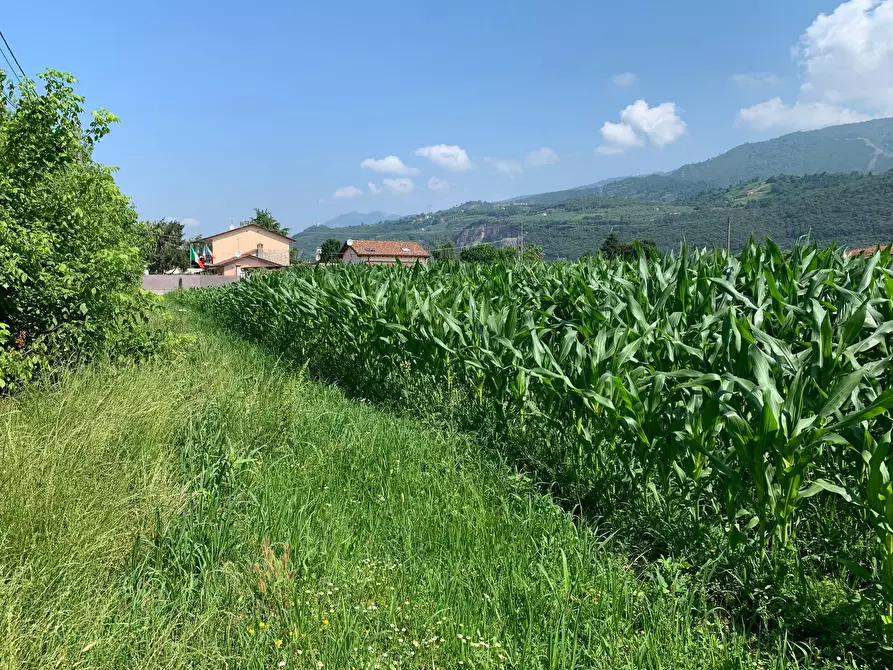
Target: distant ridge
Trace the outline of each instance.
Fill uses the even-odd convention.
[[[319,225],[329,228],[339,228],[355,226],[365,224],[374,224],[384,221],[388,221],[400,218],[400,215],[377,211],[362,213],[353,211],[335,217]],[[310,225],[306,230],[315,227]]]
[[[833,126],[817,130],[796,132],[761,142],[742,144],[720,155],[702,162],[688,164],[670,172],[603,180],[594,184],[560,191],[526,196],[505,201],[523,201],[535,204],[551,204],[587,195],[643,198],[651,200],[668,200],[695,195],[706,188],[727,187],[749,180],[758,180],[781,174],[796,176],[826,173],[880,173],[893,169],[893,117],[857,123]]]
[[[683,239],[694,246],[725,247],[728,221],[732,220],[732,246],[739,249],[752,234],[757,240],[767,236],[784,247],[807,235],[819,244],[835,243],[855,248],[893,242],[893,119],[878,120],[790,134],[767,141],[745,144],[705,161],[686,165],[667,173],[625,177],[562,191],[523,196],[496,203],[470,201],[443,211],[406,216],[372,225],[359,225],[336,231],[313,227],[295,237],[297,248],[313,250],[329,237],[418,241],[430,249],[447,240],[459,248],[482,243],[516,247],[523,231],[524,243],[542,245],[547,259],[575,258],[599,246],[611,231],[626,239],[653,239],[661,250],[677,249]]]

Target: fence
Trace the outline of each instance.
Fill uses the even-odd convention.
[[[163,274],[161,275],[143,275],[142,284],[143,289],[156,293],[161,294],[180,289],[211,287],[222,286],[239,280],[238,276],[207,275],[169,275]]]

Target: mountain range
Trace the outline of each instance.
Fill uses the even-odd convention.
[[[360,225],[377,223],[401,218],[400,215],[392,214],[381,211],[376,211],[365,213],[353,211],[351,212],[339,215],[323,223],[308,227],[304,230],[309,230],[322,227],[329,228],[341,228]]]
[[[695,245],[725,245],[727,221],[733,220],[733,245],[741,245],[752,234],[769,236],[781,244],[789,244],[808,232],[818,241],[858,246],[890,241],[893,236],[893,174],[893,132],[893,119],[881,119],[796,133],[761,142],[740,145],[721,155],[702,162],[689,164],[667,173],[617,178],[566,190],[520,197],[498,203],[470,202],[444,211],[390,219],[372,226],[340,228],[338,237],[416,240],[430,247],[447,240],[460,247],[485,242],[501,246],[518,244],[523,226],[525,242],[543,245],[547,258],[574,258],[597,246],[612,230],[628,238],[653,238],[661,248],[672,249],[684,239]],[[314,248],[333,234],[316,226],[296,236],[296,246]]]

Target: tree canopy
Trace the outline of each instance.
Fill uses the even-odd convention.
[[[438,261],[445,262],[458,260],[459,256],[456,249],[455,244],[451,241],[445,241],[438,244],[431,253],[433,258]]]
[[[251,222],[273,232],[286,236],[289,234],[289,228],[282,226],[278,220],[273,217],[269,210],[255,208]]]
[[[320,262],[324,263],[328,263],[336,261],[338,257],[338,254],[342,246],[342,242],[335,238],[328,238],[321,246],[321,251]]]
[[[40,75],[45,89],[40,94],[32,81],[24,78],[18,86],[7,88],[0,70],[0,88],[6,88],[15,107],[0,105],[0,287],[0,389],[29,379],[36,370],[59,358],[80,358],[101,350],[113,354],[138,348],[145,333],[145,310],[149,300],[139,284],[145,266],[141,228],[130,200],[120,192],[113,178],[113,170],[93,161],[93,149],[118,119],[105,109],[94,112],[88,125],[82,121],[84,98],[74,91],[75,78],[52,69]]]

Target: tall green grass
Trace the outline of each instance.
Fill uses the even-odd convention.
[[[80,370],[0,404],[0,649],[0,667],[274,668],[434,668],[770,668],[834,666],[838,662],[786,646],[781,638],[748,639],[730,627],[728,616],[705,606],[702,588],[647,579],[512,470],[490,459],[465,438],[345,400],[336,391],[313,384],[247,344],[200,328],[193,348],[178,359],[130,368]]]

